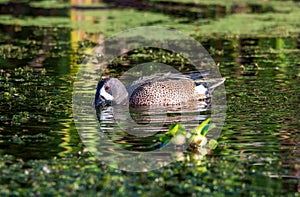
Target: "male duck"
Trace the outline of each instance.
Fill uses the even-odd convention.
[[[94,103],[95,107],[106,105],[108,101],[112,101],[118,104],[126,104],[129,102],[129,106],[142,106],[165,105],[176,105],[190,101],[202,100],[210,97],[213,90],[224,82],[226,80],[224,78],[218,79],[209,88],[205,82],[197,82],[197,80],[193,80],[193,77],[189,76],[169,73],[165,74],[158,74],[145,77],[139,79],[133,82],[130,86],[125,88],[122,82],[115,78],[108,78],[104,79],[98,83]]]

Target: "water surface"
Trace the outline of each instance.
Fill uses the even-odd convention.
[[[202,195],[271,196],[299,196],[299,157],[299,77],[300,47],[299,34],[293,29],[285,31],[281,35],[269,33],[264,34],[258,29],[246,35],[232,36],[195,36],[211,54],[218,65],[222,76],[226,78],[225,84],[227,97],[227,112],[218,147],[205,156],[197,151],[187,151],[176,161],[160,169],[146,173],[131,173],[112,168],[105,163],[94,158],[83,144],[74,124],[72,112],[72,86],[78,66],[85,57],[85,50],[94,46],[98,40],[104,39],[106,35],[126,27],[138,26],[148,24],[134,20],[130,22],[129,17],[142,17],[150,24],[171,24],[183,31],[189,30],[192,35],[197,35],[199,25],[208,24],[210,19],[228,17],[233,13],[243,12],[243,6],[230,12],[221,5],[209,7],[208,13],[201,6],[191,9],[188,14],[183,10],[190,9],[190,4],[171,3],[160,1],[148,11],[139,9],[137,5],[126,5],[121,9],[110,5],[102,9],[56,8],[58,9],[38,8],[39,12],[33,12],[27,2],[19,9],[19,5],[11,4],[13,9],[20,10],[16,16],[1,3],[0,46],[0,154],[1,194],[47,194],[51,195],[62,194],[119,195],[188,195],[197,196]],[[74,25],[68,25],[69,17],[74,13],[86,15],[82,22],[99,24],[103,31],[102,38],[98,33],[86,34]],[[267,22],[268,16],[261,13],[271,14],[290,12],[286,20],[291,21],[293,9],[285,11],[277,5],[279,1],[259,9],[249,5],[248,14],[257,14]],[[114,62],[106,71],[107,76],[118,76],[131,67],[131,60],[125,58],[125,63]],[[135,139],[124,137],[113,138],[122,145],[133,144],[130,148],[146,150],[153,147],[154,142],[143,141],[144,146],[135,146]],[[162,53],[152,57],[162,63],[173,63],[178,68],[187,68],[186,62],[175,56],[170,59],[164,58]],[[35,23],[28,17],[25,21],[24,16],[35,17],[35,15],[49,17],[48,24],[41,18],[36,18]],[[107,23],[99,22],[109,13],[113,13]],[[87,16],[96,14],[93,10],[101,14],[92,19]],[[131,14],[124,16],[125,22],[119,19],[124,12]],[[197,117],[197,121],[205,118],[205,114]],[[20,19],[16,25],[14,16]],[[87,126],[87,132],[95,129]],[[173,22],[168,21],[170,17],[175,17]],[[94,28],[85,28],[92,33]],[[149,130],[158,131],[153,126]],[[52,21],[52,16],[59,17]],[[203,27],[207,32],[210,28]],[[148,56],[140,57],[147,60]],[[203,12],[197,12],[200,7]],[[114,134],[119,132],[113,129]]]

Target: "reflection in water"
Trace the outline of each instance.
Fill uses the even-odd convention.
[[[214,154],[209,156],[202,166],[198,163],[200,155],[184,155],[180,151],[182,162],[171,165],[161,171],[163,176],[157,179],[160,174],[157,170],[150,181],[174,192],[186,187],[191,190],[186,192],[192,195],[196,188],[208,196],[214,191],[220,190],[219,194],[225,191],[230,195],[240,195],[248,196],[250,191],[255,195],[296,195],[300,192],[299,177],[299,63],[299,38],[268,38],[261,36],[257,38],[250,38],[230,37],[230,39],[206,39],[205,44],[207,50],[211,47],[225,51],[223,55],[214,54],[216,62],[220,62],[221,73],[227,78],[226,85],[228,96],[228,105],[227,118],[220,140],[220,149],[216,150]],[[35,60],[39,62],[33,66],[45,67],[51,77],[57,74],[64,77],[70,72],[68,54],[77,57],[76,48],[70,49],[68,32],[64,29],[37,27],[27,27],[14,25],[1,25],[1,91],[0,124],[0,147],[1,157],[6,154],[13,155],[20,159],[47,159],[66,154],[76,154],[80,148],[80,139],[70,118],[70,105],[65,103],[70,100],[69,93],[62,91],[68,89],[69,85],[60,80],[56,83],[52,82],[41,82],[36,79],[27,81],[13,75],[8,78],[3,73],[13,73],[15,67],[22,67]],[[111,112],[103,112],[100,123],[108,135],[123,147],[127,144],[134,144],[129,149],[145,151],[154,149],[156,137],[148,136],[144,144],[138,137],[122,132],[117,133],[113,128],[114,120]],[[103,178],[102,173],[104,173],[107,181],[115,180],[121,177],[116,183],[124,186],[137,187],[130,184],[132,180],[139,184],[141,179],[150,185],[149,177],[142,173],[140,177],[135,173],[131,175],[114,171],[108,171],[106,165],[100,165],[100,172],[94,176]],[[197,10],[193,14],[186,11],[179,13],[176,9],[181,7],[192,7],[179,2],[173,6],[161,2],[159,6],[166,8],[166,13],[172,16],[188,13],[192,18],[181,18],[182,23],[188,23],[197,18],[213,17],[216,12],[216,18],[224,16],[223,6],[220,6],[220,12],[211,9],[212,13]],[[27,12],[25,6],[19,7],[20,11],[13,10],[11,5],[1,7],[1,13],[21,15],[67,15],[67,11],[53,13],[55,9],[43,10]],[[138,112],[131,111],[133,121],[148,123],[149,116],[156,121],[160,121],[145,112],[146,120],[141,120]],[[236,5],[231,7],[231,12],[251,12],[254,8]],[[203,111],[190,116],[200,121],[209,116],[208,112]],[[111,25],[123,15],[115,17],[108,17],[99,21],[104,24],[107,19]],[[66,165],[67,173],[78,173],[78,162],[75,167]],[[23,180],[18,183],[23,187],[30,187],[24,183],[24,169],[20,174]],[[117,70],[121,72],[126,68],[117,66],[108,71],[113,73]],[[64,179],[53,179],[53,182],[70,182],[70,176]],[[167,127],[154,129],[153,133],[167,131]],[[85,131],[92,132],[96,128],[87,126]],[[189,112],[177,113],[173,117],[181,116]],[[107,185],[100,182],[96,190]],[[176,121],[171,116],[167,116],[171,123]],[[42,58],[36,56],[41,48]],[[15,168],[8,173],[18,174]],[[112,186],[109,191],[113,192],[117,188]],[[23,85],[28,82],[35,82],[31,85]],[[158,12],[163,9],[156,9],[151,12]],[[40,78],[46,78],[42,75],[35,74]],[[47,86],[45,92],[40,89]],[[63,53],[66,59],[60,58]],[[95,43],[99,40],[95,35]],[[173,176],[180,177],[179,181]],[[27,99],[23,100],[23,93]],[[200,173],[204,171],[207,176]],[[78,18],[84,18],[81,14]],[[206,168],[202,171],[197,169]],[[83,174],[88,172],[83,170]]]
[[[128,106],[116,105],[108,107],[96,109],[97,117],[99,121],[101,131],[107,134],[116,144],[120,144],[124,148],[129,150],[150,151],[160,147],[162,144],[159,140],[159,134],[163,134],[167,132],[171,125],[179,123],[185,126],[186,130],[190,131],[194,128],[201,124],[201,122],[210,117],[210,110],[207,104],[203,102],[194,102],[189,105],[180,106],[176,105],[166,106],[150,106],[131,107],[128,112]]]
[[[24,16],[35,16],[33,17],[40,16],[63,16],[67,17],[68,15],[68,10],[67,6],[57,7],[48,8],[44,8],[37,6],[36,8],[33,3],[31,5],[26,2],[16,1],[8,1],[7,4],[4,0],[4,5],[0,5],[0,12],[1,14],[12,15],[17,17]]]
[[[128,171],[146,171],[164,166],[173,161],[183,159],[183,152],[190,148],[197,152],[198,158],[201,158],[209,152],[209,149],[205,135],[209,131],[207,123],[210,118],[210,109],[202,103],[199,103],[194,105],[178,107],[179,106],[167,106],[162,109],[161,107],[141,107],[128,110],[126,105],[124,106],[115,105],[102,108],[96,108],[96,112],[99,123],[99,130],[96,131],[86,127],[81,136],[85,144],[93,154],[110,165]],[[193,141],[194,147],[188,146]],[[205,125],[198,127],[203,122]],[[203,130],[208,130],[202,133]],[[193,137],[198,136],[198,138]]]

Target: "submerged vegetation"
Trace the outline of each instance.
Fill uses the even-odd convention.
[[[0,176],[0,196],[162,196],[299,196],[299,134],[300,20],[300,1],[259,0],[225,0],[171,0],[117,1],[105,1],[95,4],[76,5],[63,0],[47,1],[18,1],[0,0]],[[150,172],[132,173],[115,169],[89,152],[77,133],[72,114],[72,86],[79,65],[87,56],[88,51],[108,36],[127,29],[146,25],[154,25],[175,28],[194,37],[208,50],[218,65],[222,76],[226,77],[227,107],[227,118],[218,142],[206,142],[210,150],[191,148],[177,155],[177,160],[167,166]],[[119,76],[134,64],[153,61],[172,65],[180,71],[188,71],[191,65],[183,58],[177,54],[157,49],[139,49],[123,55],[111,62],[105,71],[106,76]],[[170,141],[174,134],[187,134],[186,127],[180,124],[173,124],[165,134],[158,133],[157,137],[162,144]],[[201,145],[213,127],[207,126],[209,119],[194,130],[187,130],[196,133],[194,141]],[[124,144],[124,140],[114,135],[114,140]],[[92,128],[86,127],[87,133]]]
[[[1,91],[4,93],[0,96],[1,110],[1,120],[9,125],[16,124],[20,125],[25,123],[31,119],[37,121],[45,121],[44,115],[50,117],[54,115],[67,116],[72,113],[70,112],[71,105],[70,96],[66,95],[71,91],[61,89],[61,87],[55,87],[55,83],[62,85],[62,81],[58,82],[54,78],[47,75],[45,69],[38,71],[34,71],[32,68],[26,67],[24,68],[17,68],[11,71],[1,70],[0,79]],[[30,111],[34,112],[38,112],[38,114],[31,114]],[[26,111],[17,112],[21,109]],[[19,114],[19,116],[15,114]]]

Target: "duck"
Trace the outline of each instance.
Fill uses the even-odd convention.
[[[213,90],[225,82],[225,78],[215,79],[213,83],[207,83],[204,78],[194,74],[192,75],[186,75],[175,73],[160,73],[139,78],[126,87],[124,85],[119,79],[111,77],[105,78],[103,79],[97,84],[94,102],[94,106],[97,107],[105,106],[112,102],[125,105],[128,104],[132,107],[139,106],[154,106],[179,105],[186,102],[203,100],[211,97]]]

